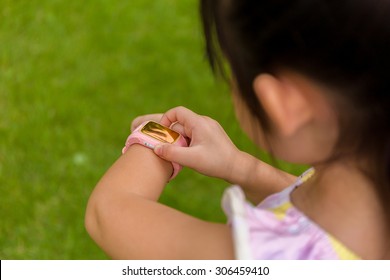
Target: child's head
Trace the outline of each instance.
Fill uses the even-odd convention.
[[[334,144],[326,147],[331,149],[331,153],[325,152],[317,158],[302,159],[308,163],[343,157],[360,159],[369,176],[375,179],[378,185],[389,186],[390,146],[390,104],[390,1],[376,0],[201,0],[201,9],[209,59],[214,70],[219,71],[223,69],[221,55],[225,57],[231,67],[239,98],[267,135],[268,140],[276,141],[272,136],[274,124],[279,121],[267,109],[268,103],[273,102],[271,90],[297,83],[299,89],[305,88],[309,94],[312,87],[317,87],[322,96],[316,99],[317,107],[322,97],[335,118],[333,122],[330,112],[323,112],[324,121],[328,113],[329,122],[324,123],[324,128],[329,128],[329,135],[316,134],[319,146],[322,139],[335,139]],[[286,100],[294,95],[294,84],[291,95],[285,95]],[[297,103],[299,108],[299,98],[291,101]],[[287,155],[287,160],[295,157]]]

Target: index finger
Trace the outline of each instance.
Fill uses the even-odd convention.
[[[161,124],[169,127],[170,126],[175,123],[178,123],[182,125],[184,129],[186,136],[191,138],[192,134],[192,131],[195,126],[197,120],[200,116],[192,111],[184,107],[180,106],[169,110],[163,115],[160,121]]]

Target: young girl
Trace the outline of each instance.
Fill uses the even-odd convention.
[[[390,54],[390,2],[377,0],[277,0],[202,0],[201,7],[207,53],[213,69],[217,72],[223,72],[225,58],[231,68],[231,81],[237,116],[244,130],[261,147],[271,152],[274,157],[296,163],[310,164],[313,168],[297,179],[237,149],[216,121],[181,107],[172,109],[162,115],[142,116],[133,121],[133,130],[147,119],[155,120],[187,137],[190,146],[169,144],[156,145],[151,149],[142,145],[127,145],[124,153],[99,182],[89,200],[86,215],[86,227],[91,236],[110,257],[122,259],[223,259],[244,258],[267,259],[390,259],[390,145],[389,136]],[[227,225],[202,221],[160,204],[157,200],[178,164],[191,168],[205,175],[220,178],[237,185],[226,190],[223,200],[223,207],[230,220]]]

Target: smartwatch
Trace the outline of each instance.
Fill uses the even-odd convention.
[[[151,149],[160,144],[170,144],[182,147],[188,147],[187,141],[182,135],[175,131],[156,122],[152,121],[146,121],[137,127],[128,137],[126,141],[125,146],[122,150],[122,155],[126,152],[131,145],[135,144],[139,144]],[[173,172],[169,180],[169,181],[173,179],[179,173],[182,168],[182,166],[176,163],[172,162]]]

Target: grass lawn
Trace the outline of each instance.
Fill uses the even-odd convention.
[[[203,44],[198,16],[197,0],[132,1],[114,0],[3,0],[0,8],[0,259],[107,259],[103,252],[91,241],[84,228],[84,211],[88,197],[97,181],[118,156],[128,134],[131,120],[141,114],[163,112],[172,107],[182,105],[218,120],[240,149],[262,156],[241,132],[235,119],[228,87],[215,81],[203,57]],[[167,188],[160,201],[201,218],[213,221],[226,221],[219,205],[226,182],[201,176],[186,168]],[[303,171],[302,167],[283,164],[283,168],[297,174]]]

